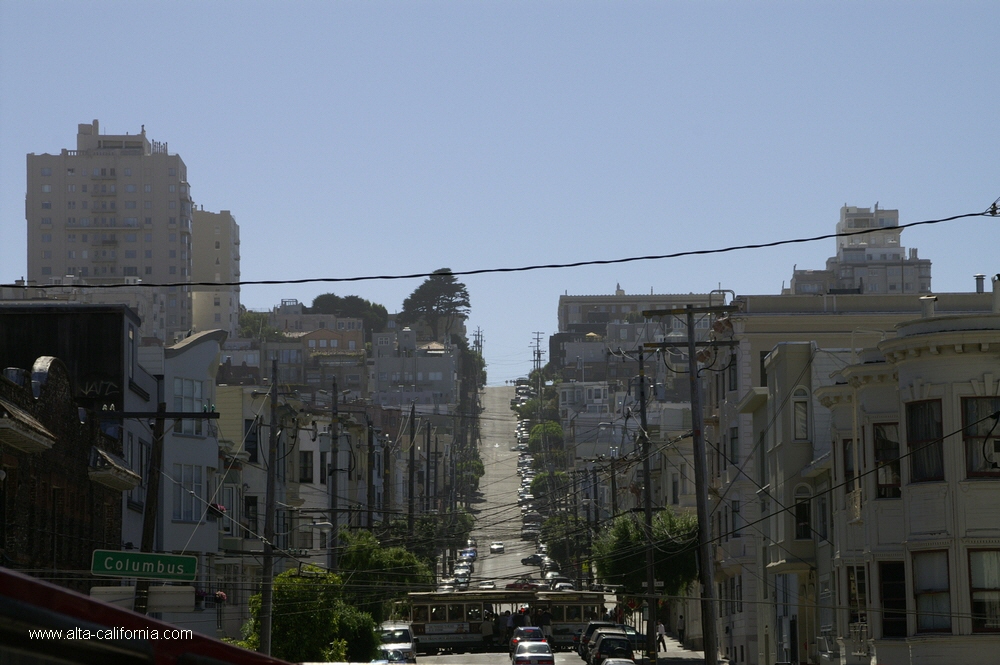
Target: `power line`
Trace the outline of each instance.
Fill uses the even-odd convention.
[[[665,254],[636,256],[613,259],[599,259],[562,263],[538,264],[514,267],[483,268],[449,272],[454,276],[468,276],[485,274],[514,273],[553,269],[561,269],[601,265],[614,265],[645,261],[652,261],[728,253],[743,250],[770,248],[870,233],[872,229],[863,229],[805,237],[708,249],[689,250]],[[141,282],[131,283],[86,284],[86,288],[107,289],[139,287],[151,288],[174,287],[214,287],[299,284],[316,283],[347,283],[367,281],[403,280],[433,277],[438,272],[421,272],[407,274],[267,280],[250,280],[226,282],[175,282],[153,283]],[[998,199],[982,212],[966,213],[947,217],[900,224],[892,228],[903,229],[926,225],[933,225],[973,217],[994,217],[998,215]],[[29,287],[40,289],[54,289],[65,288],[60,284],[44,284]],[[26,288],[24,284],[0,284],[4,288]]]

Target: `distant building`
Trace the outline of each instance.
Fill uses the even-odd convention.
[[[43,284],[61,283],[67,278],[78,278],[89,284],[132,282],[179,283],[192,281],[192,197],[185,164],[178,154],[169,154],[167,144],[147,139],[144,128],[137,134],[101,135],[98,120],[78,126],[76,150],[62,149],[59,154],[28,154],[26,206],[28,283]],[[162,305],[168,342],[189,330],[193,324],[191,293],[184,285],[164,289]]]
[[[877,202],[873,209],[844,205],[835,232],[853,234],[836,237],[836,256],[827,259],[825,270],[794,270],[789,288],[784,290],[785,294],[863,293],[868,294],[914,294],[931,292],[931,260],[918,258],[917,248],[912,248],[908,251],[901,245],[898,210],[879,209]]]
[[[240,229],[231,212],[226,210],[215,213],[203,210],[193,211],[191,243],[193,282],[200,283],[234,284],[240,280]],[[192,328],[195,332],[220,329],[225,330],[230,338],[237,338],[239,333],[240,288],[237,284],[229,286],[192,286]]]

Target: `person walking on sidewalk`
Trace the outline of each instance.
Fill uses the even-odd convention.
[[[684,643],[684,638],[685,624],[683,615],[679,615],[676,625],[677,636],[682,648]]]
[[[659,620],[657,626],[657,645],[658,651],[666,651],[665,635],[666,633],[664,625],[662,621],[663,620]]]

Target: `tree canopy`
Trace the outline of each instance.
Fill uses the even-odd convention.
[[[355,295],[340,297],[333,293],[325,293],[314,298],[312,305],[309,309],[310,314],[328,314],[351,318],[362,318],[366,339],[370,339],[371,333],[385,331],[388,320],[388,312],[382,304],[374,303]]]
[[[654,568],[656,580],[664,582],[664,595],[676,595],[697,576],[697,519],[694,515],[674,513],[669,507],[653,515]],[[594,543],[593,550],[600,576],[609,584],[622,585],[628,593],[642,593],[645,580],[645,562],[646,540],[641,517],[633,514],[616,517],[609,528],[601,531]]]
[[[465,285],[457,280],[449,268],[443,268],[436,271],[411,293],[404,301],[397,319],[401,325],[408,325],[423,321],[430,329],[435,340],[440,340],[442,335],[450,330],[456,319],[465,319],[470,313],[470,302],[468,290]]]
[[[420,590],[433,584],[433,575],[428,564],[415,554],[402,547],[382,547],[374,535],[365,530],[345,535],[346,546],[340,560],[341,570],[351,571],[349,580],[344,589],[344,596],[349,603],[372,616],[376,623],[381,623],[389,613],[388,602],[399,598],[401,592],[408,590]]]
[[[269,323],[269,317],[267,312],[257,312],[249,310],[245,307],[241,305],[239,317],[239,334],[240,338],[262,341],[274,341],[282,337],[282,332],[273,327]]]
[[[274,583],[271,644],[273,656],[292,662],[339,661],[367,662],[376,655],[378,642],[375,623],[370,615],[347,603],[342,599],[343,587],[340,577],[314,566],[306,566],[301,570],[291,569],[275,577]],[[261,594],[256,594],[250,598],[250,619],[244,627],[244,640],[236,643],[255,651],[260,646],[260,626]]]

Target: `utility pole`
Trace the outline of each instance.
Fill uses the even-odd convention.
[[[695,333],[694,308],[689,304],[686,308],[688,339],[689,375],[691,399],[693,434],[693,447],[697,495],[697,512],[699,528],[699,544],[700,576],[703,587],[702,616],[706,665],[716,665],[718,655],[718,643],[714,591],[714,564],[708,506],[708,474],[705,444],[702,436],[703,420],[701,411]]]
[[[697,342],[694,315],[698,313],[706,314],[736,311],[736,306],[719,306],[697,307],[688,304],[684,309],[650,310],[641,312],[645,318],[650,318],[668,315],[686,316],[688,338],[686,344],[688,356],[692,416],[693,444],[699,540],[698,556],[700,581],[702,586],[701,607],[705,660],[706,665],[718,665],[718,629],[716,621],[716,608],[711,529],[709,518],[708,493],[708,470],[705,444],[702,436],[703,422],[700,400],[700,388],[698,373],[697,346],[735,346],[737,342],[727,341]],[[676,346],[668,343],[650,343],[650,348],[672,348]]]
[[[640,428],[639,435],[642,452],[643,466],[644,529],[646,537],[646,557],[647,645],[647,654],[656,654],[657,602],[655,584],[652,498],[650,476],[650,443],[648,435],[646,404],[646,381],[643,348],[639,348],[639,382],[638,391],[640,406]]]
[[[339,567],[339,469],[339,397],[337,380],[334,376],[332,386],[331,441],[331,453],[332,467],[330,471],[331,485],[331,512],[332,520],[330,566],[331,572],[336,572]]]
[[[375,454],[375,436],[373,424],[371,417],[366,414],[368,446],[367,483],[367,525],[370,532],[374,532],[374,514],[375,492],[374,480]]]
[[[423,511],[425,514],[429,512],[431,499],[430,490],[431,462],[431,424],[429,418],[426,423],[425,438],[425,454],[426,458],[425,469],[425,473],[423,487],[424,500],[423,501]]]
[[[272,631],[274,562],[273,543],[275,536],[275,525],[277,448],[278,417],[277,413],[278,381],[277,359],[273,359],[270,392],[270,421],[266,486],[264,538],[261,609],[260,613],[261,627],[259,651],[270,656]]]
[[[408,534],[411,539],[414,535],[414,503],[415,473],[415,450],[416,424],[415,403],[411,403],[410,421],[409,425],[410,443],[408,473]]]
[[[155,539],[156,520],[159,509],[159,492],[163,453],[163,440],[165,432],[165,417],[166,405],[163,401],[158,404],[153,434],[153,442],[149,462],[149,468],[147,476],[147,487],[144,504],[143,527],[140,546],[140,552],[153,552]],[[137,580],[136,586],[135,609],[136,613],[145,614],[148,606],[148,598],[149,580]]]

